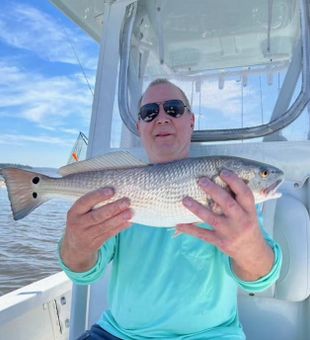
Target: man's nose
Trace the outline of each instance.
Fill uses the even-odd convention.
[[[171,121],[169,115],[164,111],[163,106],[161,103],[159,113],[157,117],[156,118],[156,123],[161,124],[169,123]]]

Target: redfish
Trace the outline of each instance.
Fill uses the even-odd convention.
[[[281,196],[276,190],[282,182],[284,175],[281,170],[271,165],[244,158],[228,156],[210,156],[184,159],[161,164],[145,164],[126,152],[116,152],[92,159],[71,164],[60,168],[59,172],[63,177],[50,177],[42,174],[15,168],[6,168],[2,170],[2,174],[5,179],[14,219],[21,219],[43,203],[55,197],[70,197],[76,199],[93,190],[103,187],[114,187],[115,195],[103,204],[109,203],[123,197],[129,197],[134,214],[131,222],[152,226],[163,227],[172,227],[179,223],[191,223],[200,222],[197,216],[193,214],[182,205],[182,198],[190,196],[208,208],[218,210],[217,204],[199,187],[198,182],[199,178],[206,176],[226,190],[231,191],[220,176],[221,171],[225,169],[234,172],[248,185],[254,196],[255,204]]]

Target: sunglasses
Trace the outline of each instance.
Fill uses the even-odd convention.
[[[174,118],[178,118],[183,115],[184,112],[187,107],[183,102],[183,101],[178,99],[174,99],[172,100],[168,100],[164,102],[160,103],[152,103],[146,104],[141,107],[137,117],[145,122],[150,122],[154,120],[158,115],[160,111],[160,104],[164,105],[163,106],[164,111],[170,116]]]

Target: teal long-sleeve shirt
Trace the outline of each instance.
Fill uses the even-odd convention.
[[[255,292],[263,290],[270,286],[279,276],[282,259],[281,251],[278,244],[274,241],[264,232],[265,238],[272,248],[275,254],[274,266],[269,274],[254,282],[246,282],[241,280],[234,274],[230,265],[230,258],[214,246],[194,237],[184,234],[172,239],[173,231],[162,228],[153,228],[136,224],[107,242],[100,250],[97,264],[89,271],[82,273],[71,272],[60,259],[62,268],[73,281],[78,284],[90,284],[101,278],[108,263],[113,261],[109,293],[109,309],[103,313],[97,323],[108,332],[122,339],[190,339],[195,340],[218,339],[240,340],[246,338],[239,322],[237,308],[237,290],[238,286],[248,291]]]

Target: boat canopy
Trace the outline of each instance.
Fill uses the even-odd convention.
[[[49,0],[70,18],[79,26],[84,30],[95,40],[99,43],[102,33],[103,27],[104,9],[104,5],[105,1],[101,0]]]
[[[96,40],[101,43],[105,29],[110,32],[114,29],[108,21],[107,4],[125,3],[126,7],[119,29],[117,75],[117,88],[113,110],[121,116],[123,124],[133,135],[137,135],[136,124],[139,98],[149,83],[156,78],[165,78],[174,82],[182,88],[188,97],[196,117],[196,123],[193,138],[194,142],[237,140],[255,138],[261,140],[307,139],[309,135],[309,115],[306,109],[310,94],[309,57],[306,53],[309,49],[309,0],[240,0],[236,2],[225,0],[196,0],[192,1],[180,0],[130,0],[103,1],[51,0]],[[290,129],[282,130],[304,113],[297,124],[298,135]]]

